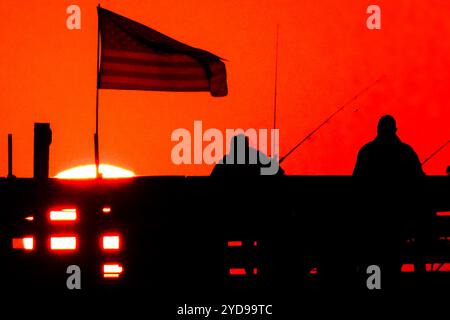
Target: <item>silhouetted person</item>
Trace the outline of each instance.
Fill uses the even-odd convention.
[[[259,212],[265,217],[265,212],[272,212],[276,210],[278,202],[273,191],[274,187],[271,180],[265,180],[266,184],[258,178],[266,173],[265,169],[269,169],[269,173],[274,173],[282,176],[283,171],[274,160],[249,145],[249,139],[243,133],[232,137],[229,152],[215,166],[211,173],[212,181],[219,182],[211,185],[215,195],[230,195],[225,197],[220,197],[220,202],[217,206],[217,210],[222,217],[227,217],[226,221],[221,222],[221,227],[228,231],[222,241],[230,241],[228,237],[256,239],[261,236],[253,231],[254,222],[249,223],[255,219],[255,214]],[[261,257],[273,257],[272,250],[271,240],[266,240],[265,245],[259,245],[251,251],[243,251],[239,250],[234,255],[241,265],[249,270],[258,265]],[[260,199],[242,196],[248,194],[256,194],[257,189]],[[261,280],[270,282],[266,275]],[[261,199],[270,199],[270,201],[265,201]]]
[[[408,201],[400,197],[401,190],[396,189],[396,181],[401,181],[405,183],[412,178],[425,176],[420,161],[413,148],[401,141],[397,135],[396,120],[390,115],[385,115],[380,118],[377,129],[377,135],[375,139],[363,146],[359,152],[353,174],[353,176],[375,178],[369,183],[378,183],[380,192],[368,196],[368,207],[361,209],[364,213],[373,216],[372,222],[359,240],[363,242],[368,250],[368,259],[380,264],[381,270],[392,278],[392,284],[397,283],[401,264],[400,253],[407,238],[413,236],[416,240],[416,271],[423,271],[424,264],[420,261],[423,249],[424,238],[427,238],[427,228],[425,227],[427,214],[419,209],[415,212],[411,212],[415,199]],[[385,203],[393,203],[393,206],[386,206]]]
[[[274,160],[269,158],[263,153],[255,149],[250,147],[248,137],[242,134],[232,137],[230,148],[230,153],[224,156],[223,159],[218,162],[211,173],[211,176],[216,177],[253,177],[262,175],[262,168],[270,168]],[[276,174],[277,175],[283,175],[284,171],[280,166]]]
[[[424,174],[418,157],[414,150],[408,145],[402,142],[396,134],[397,131],[395,119],[390,115],[386,115],[380,118],[377,129],[378,133],[375,139],[362,147],[358,154],[357,161],[353,173],[354,176],[390,177],[406,177],[423,176]]]

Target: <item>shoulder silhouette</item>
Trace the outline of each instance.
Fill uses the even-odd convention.
[[[214,177],[224,177],[261,176],[261,168],[270,167],[272,159],[263,153],[251,147],[250,146],[248,137],[242,134],[240,134],[233,137],[230,144],[230,152],[226,155],[216,165],[210,175]],[[276,175],[283,175],[284,173],[283,169],[280,166]]]
[[[391,115],[386,115],[380,118],[378,125],[376,138],[362,147],[358,154],[357,161],[353,173],[354,176],[392,177],[413,176],[421,176],[425,175],[422,169],[420,161],[416,153],[412,147],[402,142],[397,135],[396,121]]]

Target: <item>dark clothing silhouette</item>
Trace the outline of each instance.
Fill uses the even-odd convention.
[[[229,155],[225,155],[223,159],[216,164],[211,173],[211,176],[218,177],[252,177],[261,175],[261,168],[270,166],[270,164],[266,165],[263,164],[258,160],[256,164],[253,164],[246,160],[246,162],[241,164],[236,161],[230,161]],[[256,153],[257,157],[261,157],[268,158],[264,154],[256,150],[251,148],[249,152]],[[280,166],[276,175],[283,175],[284,171]],[[269,160],[273,162],[273,159]]]
[[[249,142],[247,137],[243,135],[237,135],[231,140],[230,153],[224,156],[223,159],[218,162],[211,173],[211,176],[216,177],[248,177],[261,176],[261,168],[269,168],[274,160],[270,158],[263,153],[249,146]],[[276,174],[277,175],[283,175],[284,171],[280,166]]]
[[[359,241],[364,244],[370,254],[367,261],[375,261],[382,269],[389,279],[388,283],[392,284],[396,282],[401,265],[400,252],[406,239],[412,237],[416,239],[415,249],[415,264],[416,270],[423,270],[424,264],[421,258],[428,231],[427,225],[428,214],[419,210],[415,212],[406,212],[400,207],[393,207],[379,206],[378,197],[392,197],[393,201],[399,197],[394,193],[385,194],[382,190],[394,190],[393,180],[400,178],[405,179],[424,176],[420,160],[412,147],[402,142],[396,134],[397,130],[395,119],[389,115],[381,116],[378,126],[378,133],[376,138],[362,147],[358,154],[353,176],[361,177],[380,178],[380,194],[372,194],[373,201],[369,207],[365,208],[365,214],[373,216],[373,221],[371,228],[367,228]]]
[[[371,142],[362,147],[358,154],[357,161],[353,173],[354,176],[390,177],[408,177],[423,176],[424,174],[418,157],[414,150],[408,145],[404,143],[395,135],[389,138],[383,138],[378,136]]]

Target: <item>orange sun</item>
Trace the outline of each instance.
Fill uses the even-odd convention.
[[[68,169],[61,172],[56,175],[55,178],[62,179],[94,179],[96,176],[96,170],[95,165],[91,164],[92,165],[83,165]],[[105,164],[100,164],[99,168],[99,172],[101,173],[103,178],[128,178],[136,176],[132,171],[121,168],[116,166]]]

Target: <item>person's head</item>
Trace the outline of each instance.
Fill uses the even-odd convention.
[[[385,138],[391,138],[395,136],[397,131],[396,122],[394,118],[390,115],[384,115],[379,120],[377,129],[378,137]]]
[[[250,148],[249,145],[249,141],[248,137],[243,134],[239,134],[232,137],[230,149],[236,152],[236,154],[239,152],[248,152],[246,151]]]
[[[247,162],[249,155],[250,146],[248,137],[243,134],[239,134],[232,137],[230,145],[230,155],[234,162],[235,163],[242,164]]]

